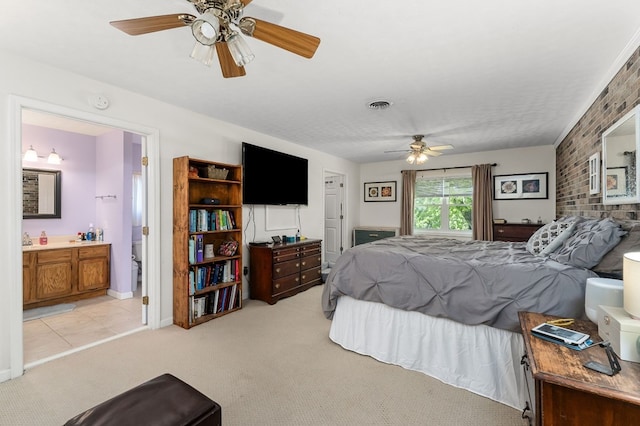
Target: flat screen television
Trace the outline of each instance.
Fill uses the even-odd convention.
[[[243,142],[242,147],[243,182],[243,204],[271,205],[308,205],[308,160],[288,154]]]

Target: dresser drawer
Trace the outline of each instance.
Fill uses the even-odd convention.
[[[494,224],[493,227],[494,241],[500,241],[525,242],[543,225],[533,224]]]
[[[318,253],[317,255],[313,255],[305,257],[301,259],[301,264],[300,266],[301,270],[304,270],[319,266],[321,265],[321,255]]]
[[[302,271],[301,276],[301,283],[302,285],[310,283],[314,281],[320,281],[322,277],[321,276],[321,269],[319,266],[314,268]]]
[[[293,274],[297,274],[300,270],[301,260],[296,259],[285,262],[274,264],[273,271],[273,278],[276,279],[289,275]]]
[[[273,286],[272,293],[274,296],[287,291],[295,288],[300,285],[300,276],[297,274],[291,275],[273,281]]]

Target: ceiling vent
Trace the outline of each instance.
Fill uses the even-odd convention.
[[[381,100],[377,100],[379,101],[374,101],[368,104],[369,109],[376,110],[383,110],[389,108],[391,105],[391,103],[387,101]]]

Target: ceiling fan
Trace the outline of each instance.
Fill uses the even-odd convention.
[[[183,13],[122,20],[109,22],[112,26],[130,35],[139,35],[186,26],[190,26],[196,42],[190,56],[210,66],[216,51],[222,72],[225,78],[238,77],[247,75],[243,67],[255,57],[236,29],[246,36],[255,38],[306,58],[312,58],[320,42],[319,38],[252,17],[243,17],[243,9],[253,0],[186,0],[195,7],[199,16]]]
[[[428,147],[424,141],[423,142],[424,135],[413,135],[413,141],[409,146],[410,150],[385,151],[385,153],[404,152],[410,152],[406,160],[410,164],[422,164],[428,160],[428,156],[436,157],[442,154],[440,151],[453,149],[453,145],[441,145]]]

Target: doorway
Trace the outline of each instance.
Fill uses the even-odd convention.
[[[345,200],[344,196],[345,178],[343,174],[333,172],[325,171],[324,184],[324,203],[325,207],[324,222],[324,236],[325,262],[323,275],[331,269],[335,262],[345,249],[345,244],[347,244],[345,226]]]
[[[24,98],[12,97],[12,110],[15,125],[12,129],[11,137],[20,153],[22,146],[22,111],[31,110],[72,121],[80,125],[90,125],[105,126],[139,135],[141,139],[141,155],[147,159],[147,167],[143,167],[144,182],[143,207],[144,227],[157,229],[155,224],[159,223],[158,213],[148,214],[159,211],[158,148],[158,130],[134,125],[94,114],[77,111]],[[145,328],[142,324],[147,323],[151,329],[159,328],[159,299],[152,296],[160,294],[159,283],[156,270],[159,256],[159,246],[154,243],[159,236],[148,233],[142,239],[142,281],[139,289],[140,295],[148,296],[146,304],[139,303],[137,310],[138,325],[136,329],[124,332],[119,335]],[[11,372],[13,378],[21,375],[24,369],[24,346],[22,295],[22,280],[19,279],[19,289],[12,294],[13,314],[11,318]],[[94,345],[100,342],[91,342],[61,353],[59,357]],[[17,184],[22,182],[22,166],[20,162],[14,171]],[[95,336],[102,342],[119,336]],[[22,187],[17,185],[16,191],[17,199],[21,199]],[[131,268],[131,256],[127,254],[129,261],[126,267]],[[20,227],[16,227],[21,236]],[[131,277],[131,269],[129,269],[129,277]],[[16,221],[23,219],[16,217]]]

